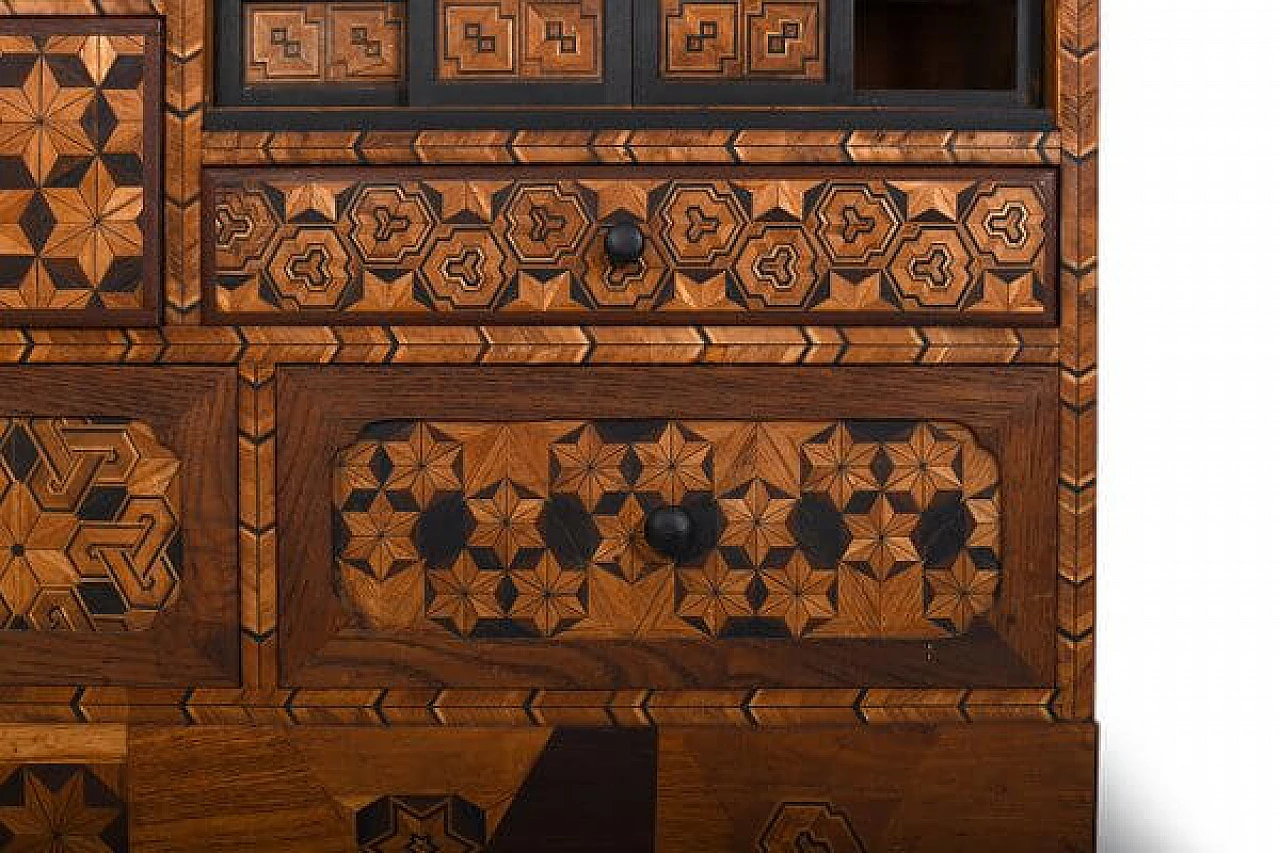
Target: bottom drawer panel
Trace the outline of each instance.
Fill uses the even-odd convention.
[[[727,729],[546,729],[381,731],[313,728],[224,728],[142,729],[129,733],[128,779],[132,851],[242,850],[267,851],[550,851],[714,853],[821,851],[829,853],[1092,851],[1095,732],[1092,725],[1016,724],[777,730]]]

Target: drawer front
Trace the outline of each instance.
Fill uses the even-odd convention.
[[[448,633],[462,638],[549,638],[942,637],[962,635],[991,608],[1000,582],[1001,501],[998,464],[964,425],[933,421],[711,421],[661,420],[498,422],[389,421],[372,424],[339,457],[334,476],[335,557],[342,590],[361,621],[378,628]]]
[[[280,442],[280,489],[284,679],[297,686],[443,685],[495,688],[643,688],[840,687],[905,680],[909,686],[1034,688],[1052,684],[1054,563],[1052,467],[1031,464],[1055,446],[1054,373],[1047,369],[868,368],[839,371],[767,368],[407,370],[351,368],[289,368],[281,379]],[[934,662],[927,671],[913,670],[920,655]]]
[[[391,850],[691,853],[828,851],[834,853],[921,851],[1052,853],[1092,850],[1092,799],[1096,738],[1092,725],[988,725],[765,730],[711,728],[693,729],[417,729],[411,732],[326,727],[142,728],[130,733],[128,772],[130,846],[134,852],[223,849],[387,851]],[[111,817],[124,810],[113,801]]]
[[[1046,325],[1056,321],[1056,184],[1052,171],[1028,169],[989,170],[855,169],[820,171],[778,167],[689,170],[560,169],[450,170],[206,170],[206,307],[215,319],[248,322],[426,322],[504,319],[513,321],[636,320],[731,322],[748,318],[767,321]]]
[[[0,685],[225,685],[238,683],[236,579],[234,373],[218,368],[94,368],[33,366],[0,368]]]
[[[160,290],[160,122],[162,47],[159,22],[152,19],[42,19],[37,21],[0,18],[0,325],[59,326],[156,325]]]

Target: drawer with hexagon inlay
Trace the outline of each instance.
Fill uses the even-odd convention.
[[[441,322],[474,319],[522,321],[600,320],[814,322],[1048,325],[1056,321],[1056,183],[1053,171],[1038,169],[807,168],[777,166],[693,170],[687,167],[614,169],[608,167],[467,169],[211,169],[206,171],[205,292],[207,315],[221,321],[275,323]]]

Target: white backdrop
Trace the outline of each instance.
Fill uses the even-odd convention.
[[[1103,0],[1102,349],[1098,667],[1099,713],[1103,736],[1100,834],[1105,853],[1243,853],[1280,851],[1280,803],[1280,421],[1280,75],[1280,5],[1270,0]]]

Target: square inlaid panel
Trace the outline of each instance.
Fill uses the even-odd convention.
[[[145,19],[23,20],[0,18],[0,325],[153,325],[157,320],[160,280],[160,164],[161,42],[159,21]]]
[[[0,368],[0,684],[7,686],[226,686],[238,683],[234,370],[215,367],[124,367],[28,366]]]
[[[821,0],[663,0],[636,6],[636,102],[643,105],[678,104],[696,107],[732,105],[754,109],[766,104],[783,107],[849,104],[853,96],[852,51],[853,2]]]
[[[125,768],[123,764],[7,763],[0,761],[0,851],[94,851],[98,853],[126,853],[130,849],[125,788]],[[0,739],[7,734],[0,728]]]
[[[755,78],[794,78],[806,80],[824,80],[827,66],[827,0],[663,0],[661,5],[663,45],[661,75],[668,78],[682,77],[732,79]]]
[[[438,4],[438,79],[598,79],[602,76],[604,11],[602,0],[442,0]]]
[[[257,2],[244,5],[244,31],[246,42],[243,73],[245,84],[266,84],[383,83],[400,81],[404,76],[405,6],[400,2],[297,2],[293,3]]]

